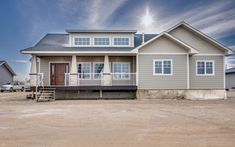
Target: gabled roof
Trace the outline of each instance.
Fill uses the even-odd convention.
[[[183,21],[179,23],[167,30],[166,32],[168,32],[168,33],[177,28],[181,26],[183,26],[188,29],[200,36],[210,42],[224,51],[226,51],[228,55],[229,54],[233,54],[233,51],[227,47],[222,44],[218,42],[214,39],[205,34],[198,30],[193,27],[187,23]]]
[[[235,67],[233,68],[231,68],[226,70],[226,74],[235,73]]]
[[[154,37],[148,41],[137,47],[135,50],[139,50],[140,49],[146,45],[154,41],[155,40],[156,40],[161,37],[164,36],[178,44],[189,50],[189,53],[192,54],[198,53],[198,51],[194,48],[190,46],[178,39],[171,35],[166,32],[162,32],[162,33]]]
[[[0,67],[3,66],[5,66],[8,70],[13,76],[16,76],[16,74],[13,70],[7,63],[7,62],[2,60],[1,62],[0,60]]]
[[[71,33],[135,33],[138,31],[136,30],[113,30],[99,29],[66,29],[66,32]]]

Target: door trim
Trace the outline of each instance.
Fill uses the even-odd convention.
[[[48,85],[51,86],[51,68],[50,70],[51,64],[56,63],[68,63],[69,65],[69,73],[70,71],[71,67],[70,69],[70,63],[71,65],[70,61],[49,61],[48,64],[49,65],[48,69],[49,73],[48,78],[49,76],[48,81]]]

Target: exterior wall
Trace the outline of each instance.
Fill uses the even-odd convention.
[[[44,79],[43,84],[44,82],[44,86],[49,86],[50,84],[50,63],[69,63],[69,66],[71,66],[71,63],[72,57],[52,57],[42,56],[44,57],[40,57],[40,72],[43,73]]]
[[[181,40],[194,48],[198,50],[200,54],[224,54],[224,52],[219,49],[215,46],[211,44],[206,40],[200,37],[194,33],[187,29],[181,26],[175,29],[170,32],[169,33],[175,37]]]
[[[8,70],[5,66],[6,65],[2,65],[1,67],[0,65],[0,76],[1,74],[0,79],[0,85],[5,84],[8,82],[12,82],[13,80],[13,76]]]
[[[139,55],[138,60],[139,58],[139,82],[138,89],[186,89],[187,87],[187,55]],[[153,75],[153,60],[156,59],[172,59],[173,69],[173,75],[168,75],[164,76],[158,75]]]
[[[85,37],[89,37],[91,40],[91,45],[89,46],[96,46],[92,44],[94,44],[94,38],[99,37],[106,37],[110,38],[110,43],[109,47],[110,46],[116,47],[114,46],[113,45],[113,38],[116,37],[128,37],[130,42],[130,47],[134,47],[134,34],[130,33],[71,33],[71,34],[70,38],[71,37],[70,41],[72,46],[74,45],[74,37],[79,37],[77,36]]]
[[[224,71],[223,60],[223,56],[191,56],[190,59],[189,68],[190,66],[190,89],[224,89]],[[212,76],[196,76],[196,60],[214,60],[214,75]]]
[[[235,73],[227,73],[226,76],[226,89],[233,89],[231,88],[235,87]]]
[[[178,53],[187,53],[187,49],[182,48],[182,46],[181,46],[165,37],[161,37],[156,40],[150,43],[143,47],[139,50],[139,53],[173,53],[171,52]]]

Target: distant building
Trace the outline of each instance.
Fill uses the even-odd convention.
[[[13,77],[17,75],[15,73],[10,66],[8,65],[6,61],[0,61],[0,85],[5,84],[5,83],[13,81]]]
[[[235,88],[235,68],[229,68],[231,69],[227,69],[226,72],[226,89],[230,89]]]

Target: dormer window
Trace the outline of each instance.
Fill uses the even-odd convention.
[[[94,38],[94,45],[109,45],[110,43],[109,38]]]
[[[129,43],[129,38],[125,38],[121,37],[119,38],[114,38],[113,43],[115,46],[129,46],[130,42]]]
[[[75,37],[74,40],[74,45],[79,46],[90,46],[91,45],[90,40],[90,38],[86,37]]]

